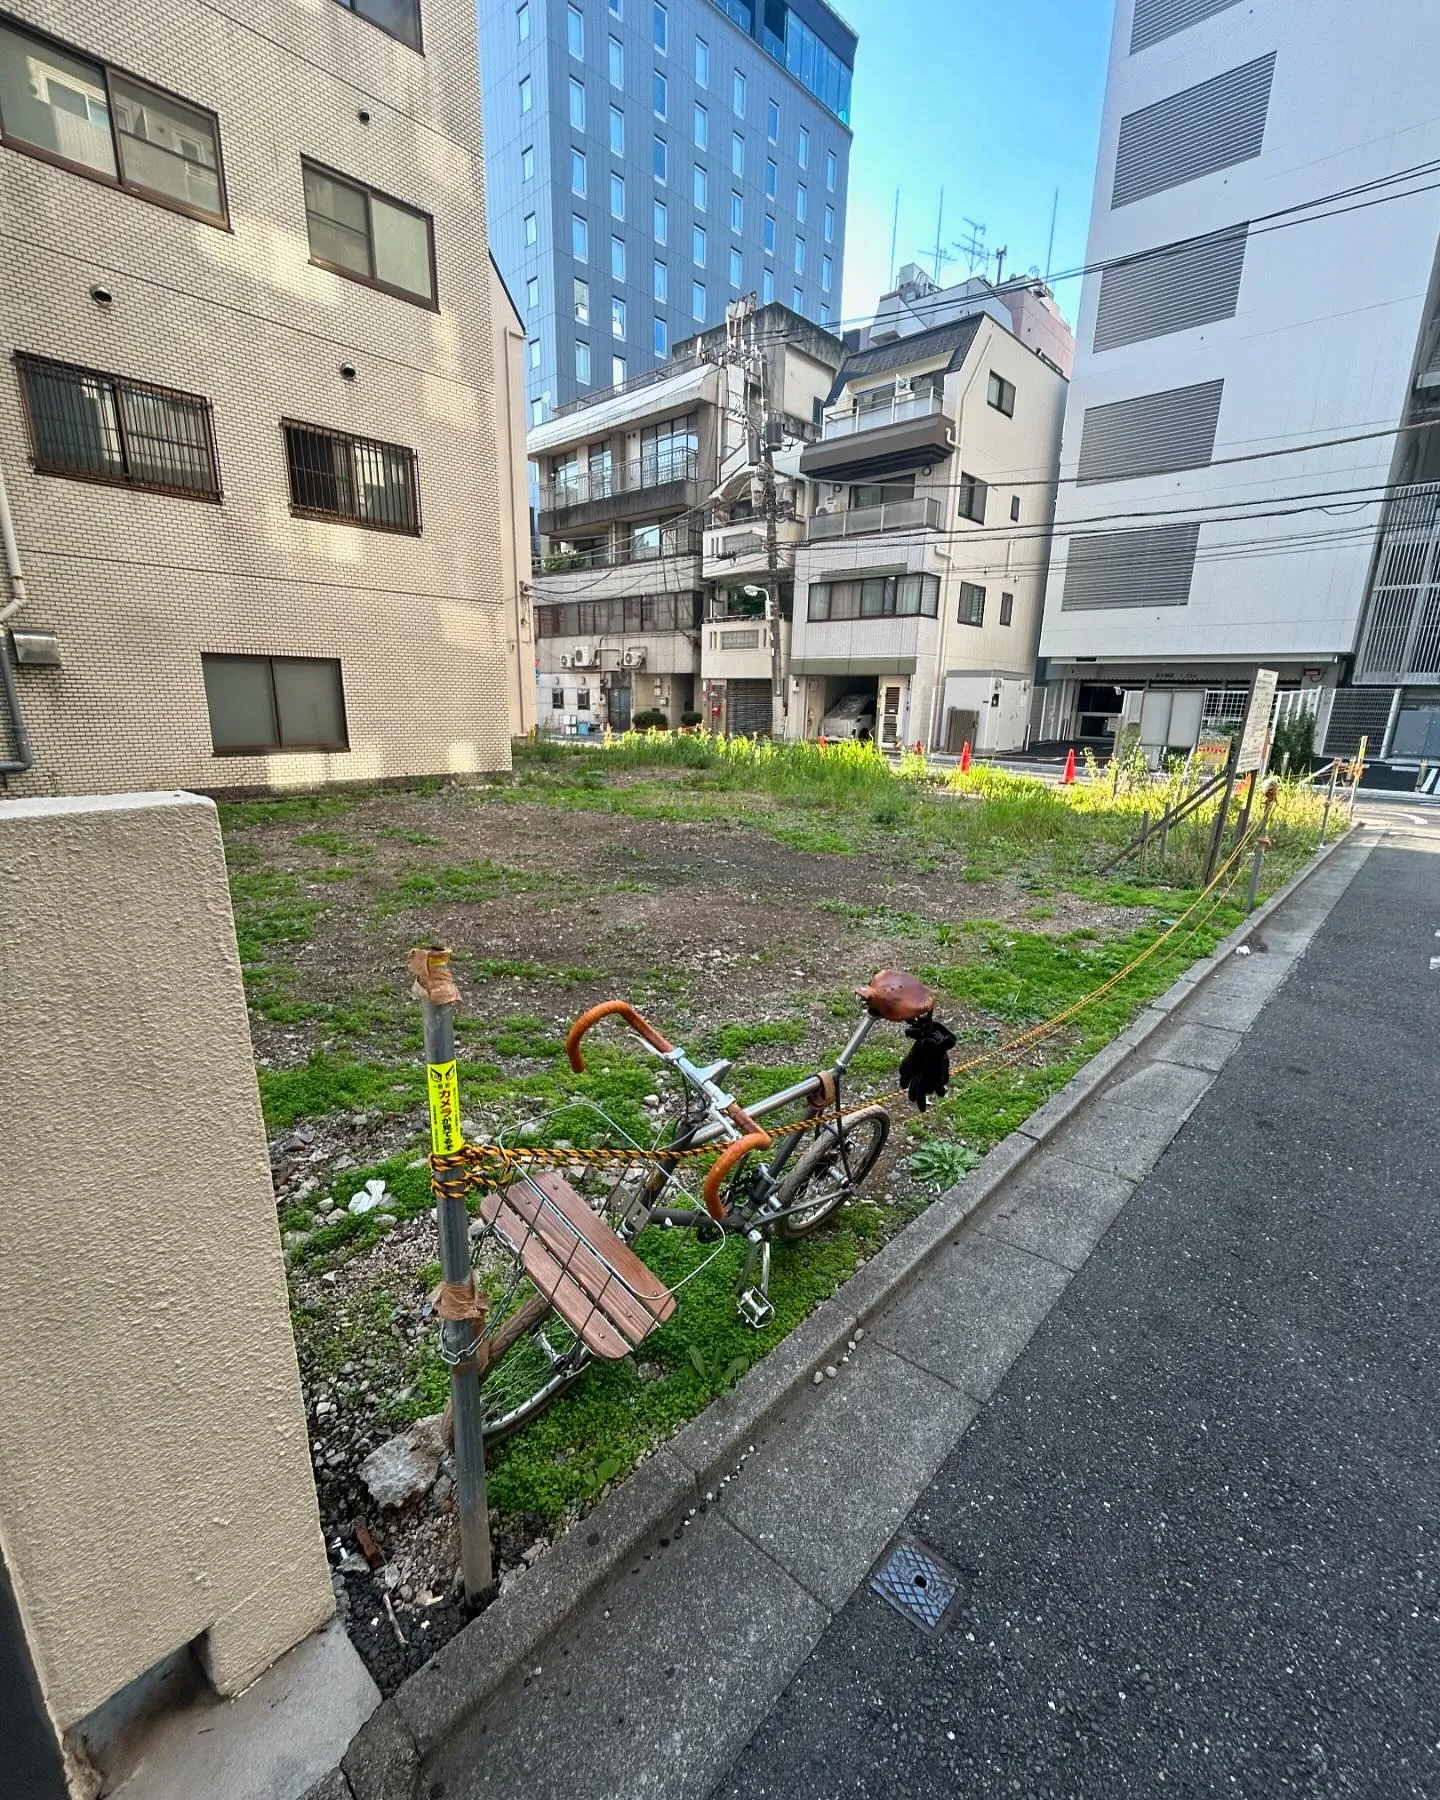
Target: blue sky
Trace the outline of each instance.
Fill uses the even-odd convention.
[[[846,0],[837,0],[838,9],[859,34],[852,121],[855,137],[850,169],[843,312],[846,322],[869,314],[888,281],[895,190],[901,188],[896,263],[932,260],[940,187],[944,187],[944,244],[966,237],[966,218],[984,223],[989,248],[1007,245],[1006,274],[1045,264],[1054,191],[1060,189],[1052,267],[1057,271],[1083,263],[1113,8],[1110,0]],[[1073,325],[1081,283],[1058,284],[1056,296]],[[951,261],[941,280],[964,278],[966,262]]]

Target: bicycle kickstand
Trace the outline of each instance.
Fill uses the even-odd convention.
[[[774,1307],[768,1296],[771,1254],[771,1242],[756,1228],[746,1233],[749,1247],[739,1284],[737,1308],[740,1317],[756,1329],[763,1327],[774,1315]],[[752,1280],[758,1262],[759,1266],[759,1283]]]

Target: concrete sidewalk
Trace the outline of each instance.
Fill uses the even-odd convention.
[[[573,1616],[531,1669],[509,1681],[427,1758],[423,1791],[448,1797],[701,1796],[712,1790],[801,1668],[819,1666],[854,1610],[882,1605],[855,1590],[979,1414],[1001,1404],[1007,1373],[1228,1062],[1366,860],[1366,847],[1345,845],[1261,928],[1253,955],[1233,958],[1169,1017],[1142,1020],[1138,1052],[1114,1057],[1120,1071],[1107,1089],[1072,1112],[1073,1100],[1054,1101],[1026,1129],[1049,1134],[1043,1150],[1015,1141],[1015,1170],[853,1349],[838,1356],[837,1378],[796,1392],[732,1472],[684,1500],[670,1526],[638,1547],[621,1578]],[[741,1763],[736,1793],[840,1792],[850,1781],[826,1755],[836,1722],[782,1711]],[[847,1758],[872,1737],[873,1704],[886,1670],[846,1671]],[[656,1480],[687,1455],[703,1473],[702,1438],[687,1435],[654,1459]],[[356,1800],[367,1800],[365,1769],[346,1760]],[[867,1776],[871,1791],[884,1791],[884,1756]],[[902,1640],[883,1654],[899,1663],[915,1646]],[[784,1782],[768,1772],[778,1754],[791,1770]],[[894,1736],[882,1707],[884,1749]]]

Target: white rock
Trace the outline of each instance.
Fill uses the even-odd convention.
[[[426,1493],[435,1481],[445,1449],[441,1425],[442,1415],[438,1414],[419,1421],[382,1443],[361,1463],[358,1473],[375,1503],[384,1509],[398,1509]]]
[[[835,1379],[837,1376],[837,1368],[833,1365],[828,1365],[824,1372],[827,1379]]]
[[[822,1385],[825,1378],[823,1371],[817,1370],[813,1378],[813,1385],[817,1386]]]
[[[865,1337],[865,1329],[857,1327],[854,1336],[854,1341],[857,1343]]]

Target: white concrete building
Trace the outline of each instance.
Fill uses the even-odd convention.
[[[933,749],[1017,750],[1026,745],[1066,382],[1058,367],[1016,337],[1004,306],[986,296],[983,306],[954,321],[852,352],[835,378],[819,441],[800,452],[799,468],[816,486],[815,508],[797,556],[788,735],[815,738],[838,703],[853,694],[869,700],[866,726],[885,746],[920,742]]]
[[[1362,21],[1340,0],[1118,0],[1079,326],[1043,631],[1039,736],[1102,736],[1122,716],[1138,719],[1151,753],[1188,748],[1203,725],[1232,723],[1257,665],[1280,670],[1283,705],[1316,709],[1323,745],[1350,751],[1363,733],[1401,753],[1440,752],[1440,334],[1436,264],[1440,194],[1429,166],[1440,153],[1434,72],[1440,52],[1440,11],[1431,0],[1375,0]]]

